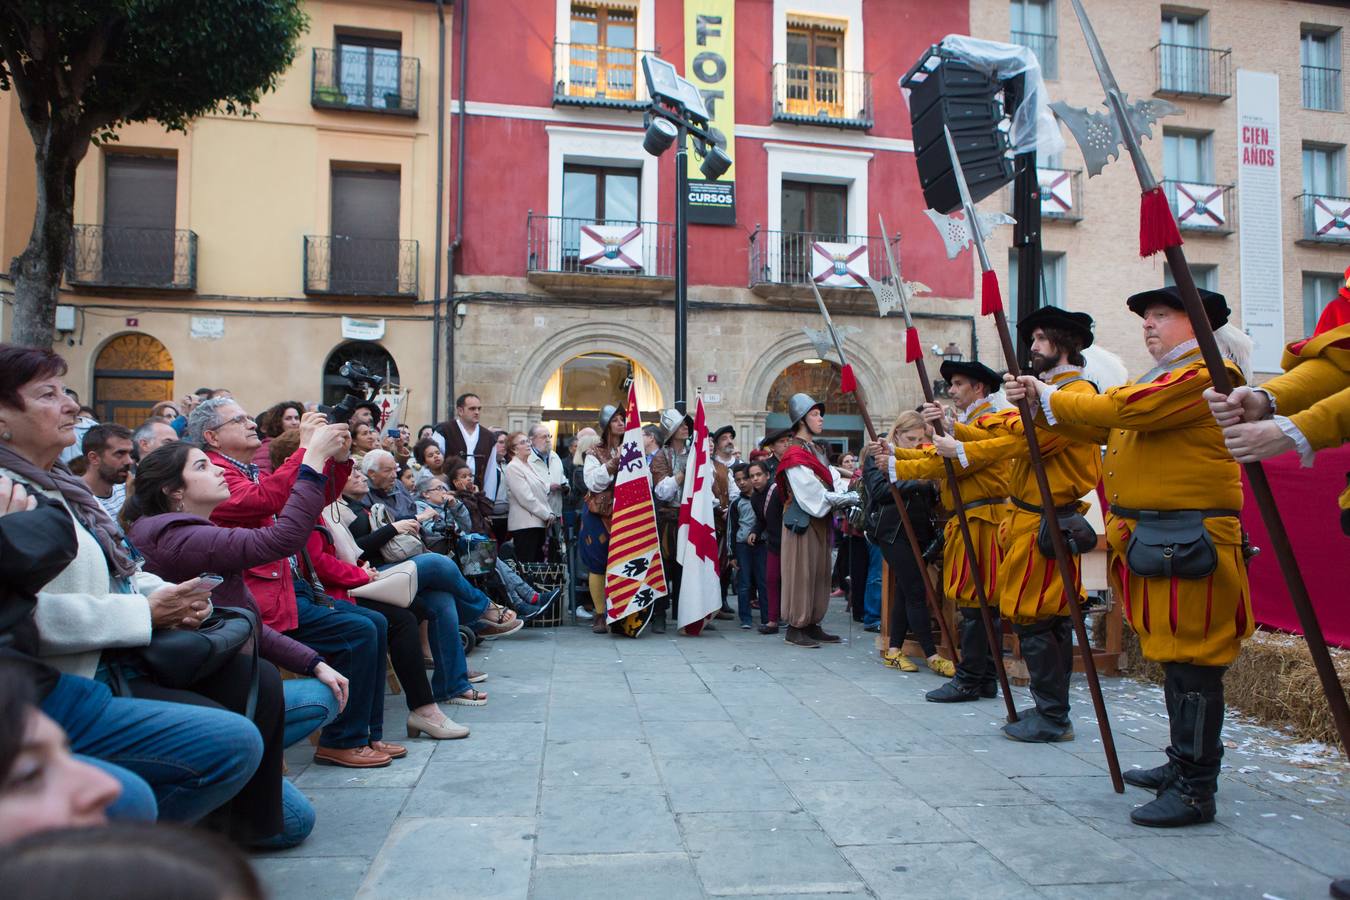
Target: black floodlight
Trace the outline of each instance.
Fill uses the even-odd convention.
[[[709,180],[715,181],[728,170],[732,163],[731,158],[719,147],[711,146],[700,166],[700,172]]]
[[[644,150],[654,157],[659,157],[672,145],[678,135],[678,129],[676,125],[666,119],[654,118],[649,124],[644,136],[643,145]]]
[[[642,63],[649,93],[654,98],[682,109],[691,116],[706,122],[710,117],[701,95],[696,87],[690,82],[678,75],[674,65],[659,58],[648,55],[643,57]]]

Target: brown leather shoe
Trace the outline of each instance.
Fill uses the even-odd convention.
[[[788,626],[785,638],[785,642],[806,648],[817,648],[821,645],[813,639],[802,629]]]
[[[841,642],[840,636],[827,632],[818,624],[814,624],[803,630],[807,635],[814,640],[824,643],[836,643]]]
[[[408,751],[404,746],[380,740],[370,742],[371,749],[377,752],[385,754],[391,759],[399,759],[407,756]]]
[[[316,764],[352,768],[373,768],[390,766],[391,757],[368,746],[362,746],[351,748],[335,748],[320,746],[315,751],[314,761]]]
[[[495,623],[486,618],[482,618],[475,624],[479,626],[474,629],[480,640],[487,641],[514,634],[524,628],[524,622],[518,619],[513,620],[507,623]]]

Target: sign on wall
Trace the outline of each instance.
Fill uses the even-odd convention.
[[[1238,188],[1242,325],[1255,343],[1252,360],[1255,372],[1279,372],[1282,351],[1286,342],[1284,324],[1284,288],[1281,215],[1271,213],[1281,209],[1279,142],[1279,89],[1277,74],[1241,70],[1237,72]]]
[[[699,168],[701,161],[696,153],[689,152],[688,222],[699,224],[735,225],[734,108],[734,0],[686,0],[685,5],[685,77],[698,88],[711,115],[710,126],[722,132],[727,138],[726,152],[733,160],[733,165],[716,182],[703,179]]]

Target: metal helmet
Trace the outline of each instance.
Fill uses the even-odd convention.
[[[603,439],[608,429],[611,420],[621,411],[619,407],[613,404],[606,404],[600,411],[598,422],[598,428],[601,438]]]
[[[794,430],[812,409],[819,409],[823,415],[825,411],[824,403],[816,401],[805,393],[796,393],[788,400],[788,417]]]
[[[681,424],[688,425],[692,435],[693,421],[691,417],[681,412],[676,408],[670,408],[661,413],[659,424],[662,431],[661,442],[663,446],[672,438]]]

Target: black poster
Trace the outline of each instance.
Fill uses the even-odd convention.
[[[727,226],[735,225],[735,199],[734,182],[724,182],[701,180],[690,180],[688,190],[688,221],[692,224],[723,225]]]

